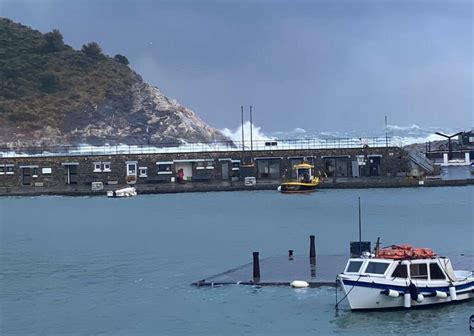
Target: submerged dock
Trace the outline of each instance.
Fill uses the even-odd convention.
[[[298,280],[306,281],[310,287],[335,286],[335,280],[337,275],[343,271],[349,256],[345,255],[318,255],[317,261],[315,266],[311,265],[307,256],[298,256],[291,260],[284,256],[278,256],[265,258],[260,261],[260,279],[257,281],[253,279],[253,263],[249,263],[210,277],[198,281],[191,284],[199,287],[203,286],[242,285],[269,286],[290,286],[291,281]],[[474,256],[470,255],[458,255],[450,257],[455,269],[470,270],[474,269]]]
[[[212,276],[197,281],[192,284],[198,287],[209,287],[227,285],[277,286],[290,286],[291,282],[298,280],[307,282],[310,287],[335,286],[337,275],[343,271],[350,256],[348,255],[316,255],[315,242],[315,237],[310,235],[310,244],[309,255],[293,255],[293,250],[289,250],[287,256],[278,256],[268,257],[260,260],[259,256],[259,252],[253,252],[253,260],[252,262]],[[474,270],[474,255],[470,254],[459,254],[449,256],[455,270]],[[351,242],[351,249],[355,246],[359,251],[358,242]],[[370,242],[360,242],[366,245],[367,251],[370,251]]]
[[[291,259],[286,256],[278,256],[265,258],[259,261],[260,267],[260,279],[258,280],[253,277],[254,264],[250,263],[193,283],[193,285],[199,286],[210,286],[239,284],[244,285],[273,286],[289,286],[292,281],[297,280],[302,280],[307,282],[310,287],[330,286],[334,286],[337,274],[341,272],[346,264],[347,260],[347,256],[341,255],[318,255],[315,265],[310,263],[310,259],[306,256],[297,255]]]

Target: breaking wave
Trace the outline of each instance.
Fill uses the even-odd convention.
[[[260,127],[253,124],[253,141],[266,140],[285,140],[308,139],[325,142],[325,140],[344,139],[362,140],[369,138],[382,138],[386,136],[390,138],[391,145],[400,146],[404,146],[417,143],[425,143],[431,141],[443,140],[445,139],[434,132],[441,132],[447,134],[453,134],[461,130],[452,130],[443,128],[431,127],[424,128],[417,125],[402,126],[396,125],[389,125],[385,128],[365,133],[354,131],[310,131],[300,128],[296,128],[292,130],[286,131],[266,132]],[[233,130],[226,128],[220,131],[234,142],[240,142],[242,138],[242,127],[240,126]],[[250,122],[244,123],[244,133],[245,141],[250,141]]]
[[[441,132],[448,135],[469,129],[451,129],[432,127],[423,128],[417,125],[404,126],[390,125],[383,129],[375,130],[364,134],[357,131],[309,131],[302,128],[296,128],[290,131],[264,132],[262,128],[253,124],[252,127],[253,145],[255,149],[262,148],[267,150],[266,146],[279,146],[271,149],[320,148],[340,148],[361,147],[365,145],[376,146],[385,143],[385,136],[390,137],[390,144],[394,146],[403,146],[418,143],[425,143],[429,141],[443,140],[446,139],[434,133]],[[240,147],[227,143],[190,143],[182,142],[173,146],[159,146],[127,145],[126,144],[97,146],[85,144],[69,148],[65,151],[54,149],[31,153],[23,150],[7,150],[0,153],[0,157],[45,156],[68,155],[94,155],[154,153],[164,153],[218,151],[226,151],[239,150]],[[237,144],[242,141],[242,126],[233,129],[223,128],[221,132]],[[250,133],[251,125],[249,121],[243,124],[245,143],[246,147],[250,146]],[[267,145],[269,140],[278,142]]]
[[[391,144],[394,145],[403,146],[416,143],[425,143],[431,141],[443,140],[446,139],[434,133],[441,132],[445,134],[453,134],[462,131],[466,131],[470,129],[469,127],[465,128],[448,129],[439,127],[423,127],[416,125],[403,126],[395,125],[386,125],[388,126],[384,129],[377,130],[362,134],[355,131],[345,132],[330,132],[326,131],[311,133],[309,132],[305,133],[305,137],[322,138],[324,139],[329,138],[349,138],[372,137],[383,137],[388,136],[391,140]],[[287,134],[287,137],[299,135],[294,133],[292,134]]]
[[[421,127],[415,124],[408,126],[389,125],[387,125],[387,129],[393,131],[420,131],[421,129]]]
[[[254,124],[253,127],[253,140],[280,140],[303,139],[319,139],[319,140],[344,138],[345,139],[357,139],[373,137],[383,137],[388,136],[391,140],[391,145],[403,146],[416,143],[423,143],[431,141],[443,140],[444,138],[434,133],[441,132],[447,134],[452,134],[469,129],[449,129],[438,127],[424,127],[414,124],[406,126],[396,125],[389,125],[385,128],[369,132],[345,131],[309,131],[302,128],[296,128],[292,130],[286,131],[266,132]],[[240,142],[242,137],[242,127],[240,126],[233,130],[226,128],[220,131],[225,135],[235,142]],[[244,123],[244,135],[246,141],[250,140],[250,122]]]
[[[277,138],[275,137],[269,136],[265,134],[261,131],[261,127],[255,126],[254,123],[251,128],[250,122],[246,121],[243,126],[244,134],[244,141],[250,141],[250,131],[252,128],[252,137],[254,141],[258,141],[273,140]],[[230,139],[235,142],[240,142],[242,139],[242,125],[233,130],[226,128],[222,129],[221,132]]]

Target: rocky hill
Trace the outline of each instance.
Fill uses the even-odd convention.
[[[207,125],[192,111],[164,95],[159,89],[144,82],[141,77],[129,68],[127,58],[119,54],[112,58],[103,54],[99,45],[93,42],[83,46],[81,50],[75,50],[64,43],[61,33],[56,30],[45,34],[4,18],[0,18],[0,146],[20,145],[25,146],[86,144],[154,144],[176,142],[201,142],[227,140],[219,131]]]

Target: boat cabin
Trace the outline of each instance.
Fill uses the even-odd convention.
[[[425,259],[403,260],[395,260],[376,258],[350,258],[344,271],[344,274],[361,276],[380,277],[392,279],[399,278],[417,280],[447,280],[456,278],[450,260],[446,258]]]
[[[346,295],[351,309],[380,309],[418,306],[436,304],[469,299],[474,297],[472,286],[474,282],[474,278],[471,271],[459,270],[454,271],[451,263],[448,258],[437,256],[430,248],[415,248],[409,245],[394,245],[382,249],[376,248],[375,255],[365,251],[360,258],[350,258],[342,274],[338,274],[338,279]]]
[[[299,182],[311,182],[314,176],[313,173],[314,166],[306,163],[302,163],[294,166],[294,170],[296,171],[296,180]]]

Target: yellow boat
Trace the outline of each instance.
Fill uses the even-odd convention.
[[[302,193],[313,192],[320,183],[320,178],[314,176],[314,166],[310,164],[306,163],[302,163],[294,166],[294,170],[296,171],[296,180],[292,181],[284,182],[278,187],[278,191],[282,193]]]

